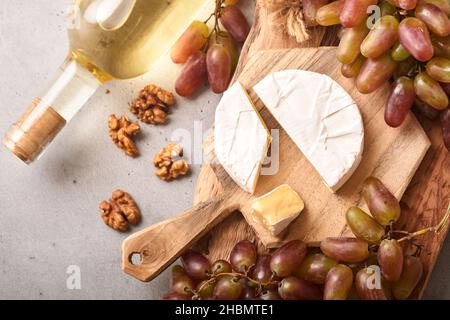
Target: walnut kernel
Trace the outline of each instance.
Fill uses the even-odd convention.
[[[122,190],[118,189],[113,192],[111,198],[107,201],[102,201],[99,206],[101,213],[102,218],[105,223],[106,224],[115,230],[122,231],[127,231],[129,227],[129,224],[135,225],[140,222],[140,211],[132,197],[126,192]]]
[[[137,98],[130,103],[130,111],[138,117],[142,121],[149,124],[162,124],[166,123],[169,110],[169,107],[176,103],[175,98],[173,94],[154,85],[150,84],[141,90]]]
[[[188,174],[189,172],[189,166],[185,159],[181,159],[183,156],[183,149],[179,145],[175,144],[170,144],[159,151],[157,155],[155,156],[153,161],[154,165],[158,168],[156,174],[161,180],[169,181]]]
[[[110,135],[114,143],[120,148],[125,151],[126,154],[132,157],[136,157],[139,153],[138,149],[135,143],[133,142],[132,137],[140,132],[140,127],[138,124],[131,122],[126,116],[122,116],[119,120],[115,115],[110,115],[108,120],[108,124]]]

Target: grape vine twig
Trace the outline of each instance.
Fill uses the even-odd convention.
[[[426,228],[416,231],[412,233],[408,233],[408,235],[397,240],[399,242],[410,240],[418,236],[420,236],[426,234],[430,232],[435,232],[433,233],[438,234],[443,230],[447,223],[450,217],[450,203],[449,205],[446,212],[444,216],[439,223],[435,226]]]
[[[240,279],[245,279],[250,283],[255,284],[258,288],[258,292],[257,290],[256,295],[259,295],[262,291],[263,288],[272,285],[277,285],[278,281],[271,280],[267,283],[263,283],[254,279],[253,279],[249,276],[248,275],[248,271],[249,271],[254,267],[252,266],[244,273],[239,273],[235,272],[229,273],[222,273],[215,275],[213,275],[210,279],[206,281],[196,290],[192,292],[196,296],[208,285],[217,281],[218,278],[227,276]]]

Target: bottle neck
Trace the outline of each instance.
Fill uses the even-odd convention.
[[[47,92],[40,98],[35,99],[31,105],[17,122],[13,124],[3,139],[3,144],[9,149],[18,157],[27,163],[31,163],[39,157],[47,146],[56,136],[61,130],[75,115],[94,93],[101,84],[94,75],[74,60],[69,58],[64,63],[60,68],[59,72]]]
[[[68,58],[60,68],[59,72],[51,86],[42,98],[42,103],[52,107],[56,112],[68,122],[72,119],[75,115],[86,103],[89,99],[96,91],[101,84],[95,76],[75,60]]]

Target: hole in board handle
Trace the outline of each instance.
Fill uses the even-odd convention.
[[[135,266],[139,266],[142,262],[142,257],[140,253],[138,252],[134,252],[129,255],[129,261],[131,264]]]

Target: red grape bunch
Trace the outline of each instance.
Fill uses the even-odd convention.
[[[171,58],[174,63],[179,64],[184,64],[181,73],[176,81],[175,88],[176,92],[181,96],[188,97],[193,95],[201,85],[208,81],[213,92],[218,93],[224,92],[228,86],[235,68],[238,62],[239,54],[237,43],[243,43],[247,38],[250,28],[248,23],[242,11],[235,5],[239,0],[216,0],[216,6],[215,11],[207,21],[194,21],[175,43],[171,52]],[[214,28],[210,31],[207,24],[211,18],[214,18]],[[219,29],[221,24],[225,30]]]
[[[379,180],[370,176],[364,183],[362,195],[371,213],[371,217],[358,207],[351,207],[346,214],[346,222],[356,237],[342,237],[328,238],[322,241],[319,247],[309,247],[301,240],[291,240],[271,253],[258,255],[256,247],[252,242],[245,240],[237,243],[231,252],[228,261],[220,260],[211,263],[204,255],[188,249],[181,258],[182,266],[177,265],[172,268],[170,293],[162,298],[168,300],[184,300],[188,299],[203,300],[335,300],[357,299],[368,300],[408,299],[423,276],[423,264],[418,257],[419,249],[413,254],[405,254],[401,244],[429,232],[439,232],[446,224],[450,215],[450,206],[441,222],[436,226],[411,233],[394,229],[393,224],[399,219],[401,212],[399,202]],[[371,280],[378,275],[378,287],[371,285],[376,282]],[[373,273],[379,269],[379,274]]]
[[[342,25],[341,39],[337,52],[337,58],[342,64],[341,72],[346,77],[355,79],[357,89],[362,93],[372,93],[392,78],[392,82],[385,109],[385,122],[392,127],[400,127],[413,105],[425,116],[432,119],[440,118],[445,145],[450,151],[450,111],[449,107],[450,85],[450,1],[443,0],[339,0],[329,3],[325,0],[303,0],[305,20],[310,25],[318,24],[323,26]],[[378,12],[368,17],[368,7],[378,5]],[[368,27],[374,18],[378,18],[372,28]]]

